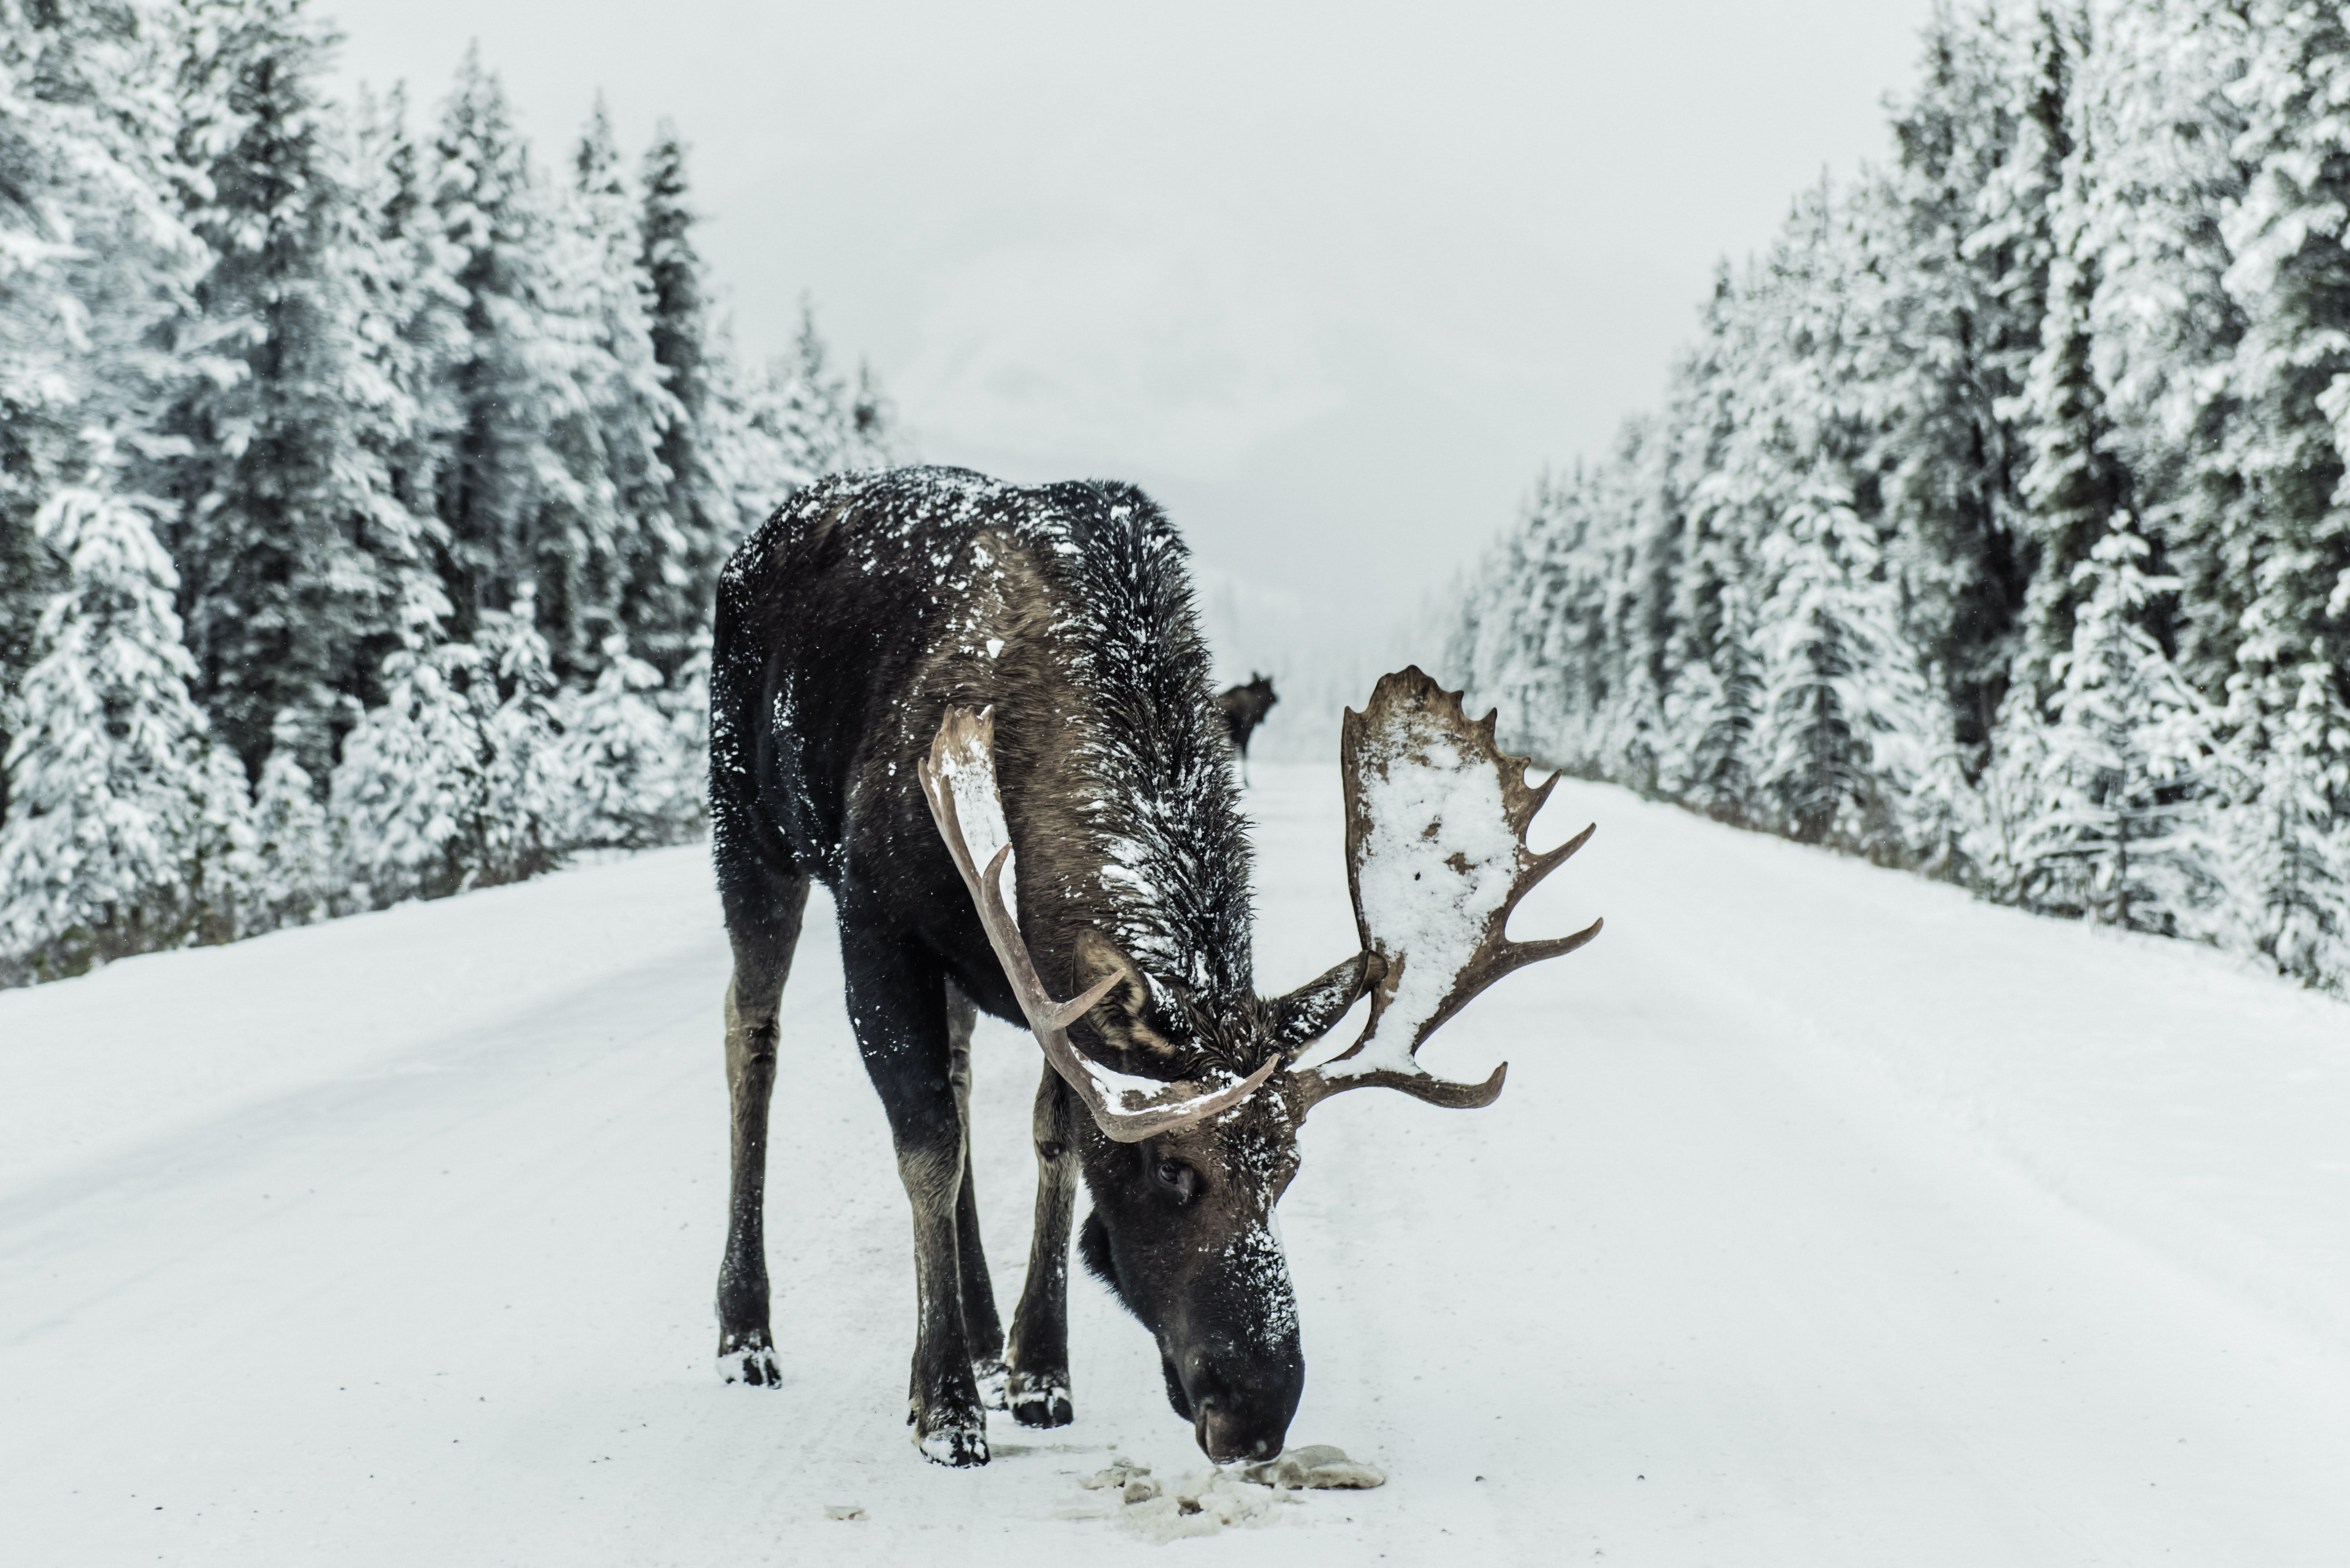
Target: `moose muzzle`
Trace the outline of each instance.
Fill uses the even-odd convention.
[[[1216,1463],[1268,1459],[1280,1452],[1303,1392],[1304,1358],[1295,1335],[1278,1347],[1249,1349],[1230,1336],[1210,1334],[1179,1348],[1162,1345],[1162,1361],[1171,1407],[1192,1423],[1201,1449]]]

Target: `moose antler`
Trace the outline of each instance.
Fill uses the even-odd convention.
[[[1416,666],[1382,677],[1363,713],[1345,712],[1341,740],[1349,882],[1362,949],[1385,961],[1363,1033],[1347,1050],[1318,1067],[1292,1074],[1293,1097],[1304,1110],[1334,1092],[1366,1086],[1393,1087],[1439,1106],[1468,1109],[1490,1105],[1501,1093],[1506,1062],[1481,1084],[1435,1078],[1416,1061],[1419,1045],[1484,989],[1520,967],[1576,950],[1599,933],[1601,921],[1570,936],[1526,943],[1506,939],[1506,921],[1524,895],[1589,840],[1592,826],[1544,855],[1527,849],[1524,834],[1557,780],[1527,787],[1524,759],[1507,756],[1494,743],[1494,714],[1469,722],[1456,692],[1447,692]]]
[[[1002,874],[1013,852],[997,788],[993,754],[993,707],[974,715],[965,709],[949,708],[941,722],[929,758],[917,761],[919,781],[942,838],[971,893],[991,945],[1048,1061],[1085,1105],[1106,1137],[1128,1143],[1203,1121],[1241,1102],[1283,1064],[1277,1055],[1247,1077],[1211,1092],[1185,1094],[1186,1085],[1118,1073],[1085,1055],[1070,1040],[1067,1029],[1104,998],[1123,978],[1114,973],[1071,1001],[1055,1003],[1041,981],[1004,895]],[[982,872],[965,837],[962,814],[969,808],[978,819],[984,842],[1000,845]]]

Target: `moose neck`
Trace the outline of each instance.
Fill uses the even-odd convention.
[[[1113,514],[1091,526],[1055,517],[1030,559],[1051,586],[1051,631],[1043,643],[1062,744],[1029,748],[1033,784],[1015,806],[1014,840],[1031,864],[1023,873],[1022,922],[1040,957],[1073,980],[1076,934],[1087,925],[1115,941],[1163,991],[1171,984],[1211,1009],[1231,1008],[1253,997],[1251,862],[1227,746],[1216,731],[1207,655],[1198,633],[1180,542],[1147,500],[1128,492],[1140,516]]]

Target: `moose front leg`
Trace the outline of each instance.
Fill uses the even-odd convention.
[[[912,1210],[918,1304],[917,1332],[909,1389],[909,1419],[917,1446],[934,1462],[954,1466],[986,1464],[990,1454],[966,1329],[957,1220],[968,1142],[954,1082],[944,977],[936,965],[902,940],[871,933],[846,914],[840,926],[848,1007],[863,1058],[889,1120],[899,1173]]]
[[[1006,1369],[1003,1355],[1004,1340],[979,1229],[971,1157],[971,1042],[977,1017],[977,1005],[951,981],[947,982],[947,1019],[950,1047],[950,1070],[962,1136],[962,1156],[955,1213],[962,1320],[982,1402],[991,1409],[1005,1408]]]
[[[719,1370],[725,1381],[775,1387],[779,1380],[770,1324],[770,1288],[764,1251],[764,1189],[770,1108],[775,1068],[780,1001],[799,933],[809,884],[805,877],[777,876],[749,867],[722,884],[722,900],[735,961],[725,1001],[725,1061],[731,1108],[730,1216],[715,1303],[720,1324]]]
[[[1034,1104],[1033,1132],[1039,1168],[1034,1237],[1023,1293],[1015,1313],[1008,1358],[1007,1403],[1016,1422],[1045,1428],[1067,1425],[1073,1418],[1067,1350],[1066,1302],[1069,1237],[1077,1174],[1074,1100],[1059,1074],[1047,1064]]]

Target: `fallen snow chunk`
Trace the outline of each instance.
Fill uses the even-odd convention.
[[[1151,1468],[1149,1464],[1133,1460],[1113,1454],[1109,1467],[1082,1480],[1079,1484],[1088,1490],[1121,1489],[1133,1480],[1149,1474]]]
[[[1235,1471],[1218,1469],[1180,1480],[1164,1491],[1157,1490],[1140,1501],[1130,1501],[1117,1515],[1121,1525],[1148,1539],[1159,1542],[1212,1534],[1228,1528],[1265,1523],[1276,1507],[1294,1499],[1249,1484]]]
[[[1128,1506],[1146,1501],[1159,1495],[1162,1489],[1155,1479],[1149,1477],[1140,1477],[1127,1482],[1122,1493],[1122,1500]]]
[[[1244,1468],[1241,1473],[1246,1480],[1284,1490],[1367,1489],[1383,1485],[1386,1478],[1377,1468],[1350,1459],[1344,1450],[1330,1445],[1311,1445],[1288,1450],[1273,1459]]]
[[[860,1506],[849,1504],[826,1505],[825,1513],[827,1521],[861,1521],[868,1519],[866,1511]]]

